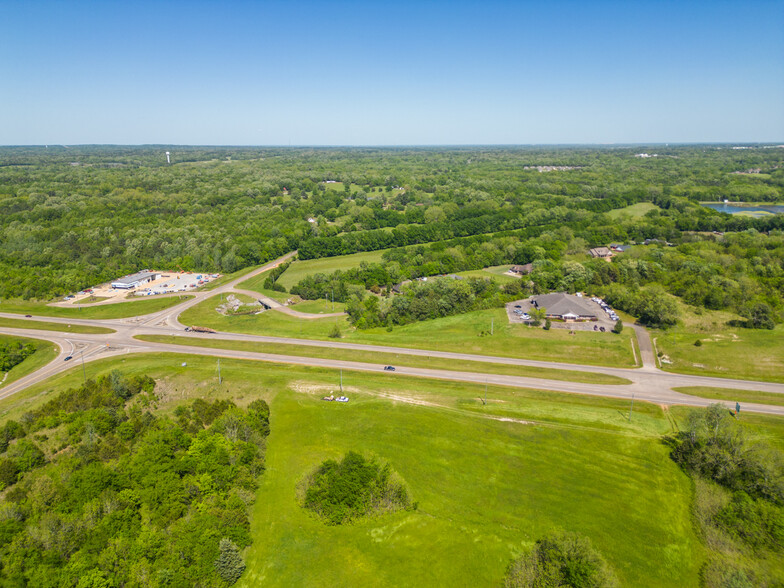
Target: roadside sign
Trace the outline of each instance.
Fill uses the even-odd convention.
[[[736,414],[740,412],[740,406],[739,402],[736,402]]]

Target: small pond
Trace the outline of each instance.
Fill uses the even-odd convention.
[[[702,205],[721,212],[725,212],[731,214],[741,214],[753,216],[765,216],[771,214],[784,214],[784,205],[776,204],[731,203],[720,203],[714,202],[712,203],[701,203]]]

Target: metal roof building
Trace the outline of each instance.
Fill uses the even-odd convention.
[[[112,288],[131,289],[155,279],[160,276],[160,273],[146,271],[142,271],[121,278],[110,283]]]

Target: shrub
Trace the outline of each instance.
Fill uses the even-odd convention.
[[[615,324],[612,330],[613,333],[617,334],[621,334],[623,330],[624,324],[623,326],[622,320],[619,319]]]
[[[506,588],[539,588],[560,587],[609,588],[619,586],[614,573],[598,551],[594,549],[589,539],[574,533],[561,533],[550,535],[537,541],[532,551],[512,562],[507,571],[504,584]]]
[[[336,525],[347,523],[359,517],[375,513],[412,508],[406,487],[395,478],[389,464],[382,464],[374,460],[370,460],[355,452],[349,451],[340,462],[333,460],[324,461],[307,479],[303,505],[324,519],[327,524]]]
[[[214,563],[216,570],[223,580],[224,580],[230,585],[234,584],[241,576],[244,571],[246,566],[241,556],[239,549],[235,543],[227,538],[221,538],[219,546],[219,554]]]
[[[328,335],[331,338],[340,338],[342,337],[342,333],[338,324],[336,323],[330,331]]]
[[[701,347],[703,344],[701,339],[697,339],[694,344],[694,346],[699,347]]]
[[[781,549],[784,545],[784,515],[782,509],[764,501],[756,501],[752,499],[744,492],[740,491],[734,494],[731,502],[717,513],[715,519],[717,524],[731,534],[755,548],[768,547],[774,549]]]
[[[550,330],[552,325],[550,318],[545,321],[544,329],[546,330]]]

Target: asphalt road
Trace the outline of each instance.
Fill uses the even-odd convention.
[[[408,376],[547,390],[570,393],[649,401],[664,405],[677,404],[704,406],[717,401],[687,395],[673,391],[673,387],[702,386],[761,391],[784,394],[784,384],[667,373],[657,369],[649,336],[643,328],[635,326],[644,367],[637,369],[614,368],[460,353],[330,341],[322,341],[230,333],[206,334],[186,332],[177,319],[180,313],[209,297],[234,291],[237,284],[290,258],[293,252],[235,280],[209,291],[195,293],[195,298],[174,307],[148,315],[123,319],[98,320],[46,317],[35,317],[26,320],[107,327],[114,329],[116,333],[95,335],[66,333],[34,329],[0,328],[1,333],[49,340],[60,346],[61,352],[56,359],[39,370],[0,389],[0,398],[7,397],[65,370],[75,368],[83,362],[131,353],[175,353],[272,362],[360,371],[382,372],[389,377]],[[136,335],[175,335],[192,339],[195,346],[202,339],[260,342],[401,354],[424,357],[436,357],[454,360],[456,370],[398,367],[395,372],[383,372],[383,364],[378,364],[255,352],[217,349],[140,341]],[[540,378],[459,371],[462,361],[470,361],[551,368],[615,375],[632,381],[627,385],[606,385],[559,381]],[[784,407],[742,403],[742,410],[747,411],[784,415]],[[3,317],[20,318],[19,314],[0,313]],[[73,355],[72,361],[63,361],[66,355]]]

